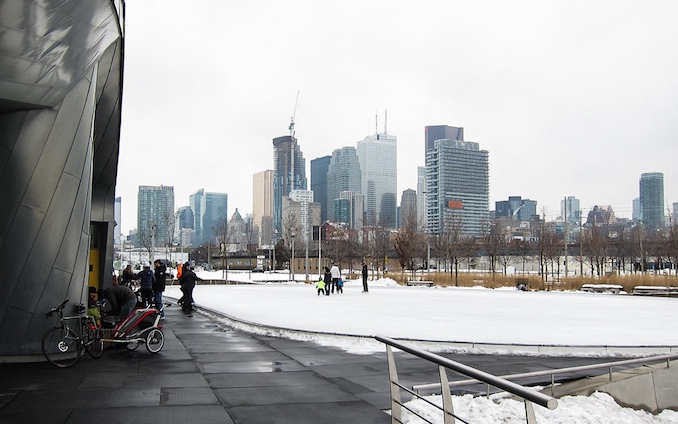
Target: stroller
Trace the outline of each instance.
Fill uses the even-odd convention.
[[[122,343],[128,351],[135,350],[143,343],[145,343],[147,350],[152,353],[158,353],[164,345],[164,335],[162,331],[162,326],[158,325],[160,318],[161,311],[165,306],[164,304],[160,310],[151,307],[136,309],[124,320],[116,325],[112,332],[112,338],[104,338],[103,341],[110,343]]]

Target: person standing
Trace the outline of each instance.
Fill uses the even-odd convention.
[[[184,293],[182,307],[183,312],[189,312],[193,311],[193,300],[192,293],[194,288],[197,281],[204,281],[199,277],[198,277],[190,267],[190,265],[188,262],[184,264],[182,275],[180,278],[180,283]]]
[[[368,275],[368,271],[366,263],[363,260],[362,265],[362,277],[363,289],[363,293],[367,293],[368,291],[367,279]]]
[[[156,308],[161,312],[161,317],[165,317],[163,306],[163,292],[165,291],[166,283],[166,267],[160,260],[156,259],[154,262],[154,272],[155,280],[153,284],[154,301]]]
[[[340,271],[336,263],[334,263],[331,268],[330,271],[332,279],[331,278],[330,289],[331,293],[334,293],[338,281],[341,277]]]
[[[118,284],[129,288],[132,289],[133,285],[133,282],[134,272],[133,272],[130,264],[128,264],[124,269],[122,272],[121,278],[121,282]]]
[[[155,283],[155,274],[150,270],[150,262],[144,261],[142,270],[132,278],[135,280],[140,280],[140,293],[144,307],[147,307],[153,305],[153,286]]]
[[[332,276],[329,267],[324,267],[325,271],[324,273],[323,280],[326,284],[325,285],[325,293],[328,297],[330,294],[330,289],[329,287],[332,280]]]

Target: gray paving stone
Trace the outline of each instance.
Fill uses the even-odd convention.
[[[193,406],[169,406],[136,408],[138,407],[124,408],[101,408],[93,410],[85,409],[73,410],[73,414],[65,421],[61,421],[65,424],[81,424],[85,423],[108,424],[147,424],[151,423],[166,424],[236,424],[221,405],[195,405]],[[41,421],[28,421],[37,423]]]
[[[301,371],[305,369],[302,365],[294,361],[288,360],[282,361],[259,361],[237,362],[225,362],[203,363],[199,365],[203,373],[207,374],[216,373],[249,373],[253,372],[272,373],[292,371]]]
[[[293,404],[298,403],[320,403],[350,401],[357,401],[358,399],[354,396],[329,383],[306,386],[288,386],[283,389],[276,387],[239,388],[227,389],[215,389],[214,392],[223,404],[227,407],[251,405]]]
[[[300,371],[296,372],[276,373],[242,373],[220,374],[208,374],[205,376],[211,388],[227,388],[250,387],[276,387],[274,386],[286,387],[294,385],[305,385],[322,384],[327,381],[321,378],[311,371]]]
[[[171,388],[163,388],[161,391],[161,406],[166,405],[222,405],[209,387],[173,387]]]
[[[235,421],[239,423],[278,424],[360,424],[366,423],[375,424],[387,424],[391,422],[391,417],[385,413],[364,402],[339,402],[335,403],[293,404],[249,406],[229,408],[229,412]]]

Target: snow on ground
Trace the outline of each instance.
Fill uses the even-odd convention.
[[[562,424],[608,424],[661,424],[678,423],[678,411],[666,410],[655,416],[647,412],[619,406],[612,397],[605,393],[597,392],[589,396],[566,396],[558,400],[558,406],[554,411],[535,405],[534,409],[537,423]],[[471,395],[452,396],[454,411],[456,415],[471,423],[488,423],[521,424],[525,423],[525,407],[523,402],[507,398],[500,394],[490,396],[490,400],[483,396],[475,397]],[[443,424],[442,412],[420,400],[408,402],[408,406],[427,419],[431,424]],[[422,424],[426,422],[404,410],[403,415],[403,421],[409,424]],[[431,396],[426,398],[441,407],[442,401],[440,396]]]
[[[225,320],[231,326],[248,331],[316,342],[339,347],[353,353],[366,353],[385,350],[383,345],[366,337],[356,338],[349,335],[369,336],[379,334],[395,338],[430,341],[467,342],[505,344],[575,345],[570,354],[589,355],[587,346],[678,346],[678,333],[665,329],[678,323],[678,299],[572,292],[524,292],[508,289],[402,287],[389,278],[369,282],[370,292],[363,295],[361,281],[346,281],[343,294],[318,296],[314,286],[296,282],[280,283],[288,274],[255,274],[230,272],[227,279],[244,283],[258,280],[261,284],[225,285],[199,285],[193,293],[197,304],[234,318]],[[551,423],[650,423],[659,424],[678,423],[678,412],[667,410],[655,415],[620,406],[606,393],[595,393],[590,396],[569,396],[559,399],[558,408],[553,411],[534,405],[537,421]],[[497,394],[490,397],[453,396],[455,413],[470,423],[525,423],[525,404]],[[434,424],[443,424],[442,413],[419,399],[406,404]],[[202,279],[223,279],[222,272],[198,272]],[[404,410],[404,423],[417,424],[423,421]],[[178,286],[168,286],[166,296],[181,296]],[[429,400],[441,405],[440,396],[430,396]],[[516,349],[494,346],[498,353]],[[625,349],[611,349],[612,354]]]
[[[678,299],[575,292],[524,292],[513,289],[495,290],[476,288],[432,287],[402,287],[389,278],[369,282],[370,292],[365,294],[360,281],[346,281],[343,294],[319,297],[313,285],[301,283],[282,283],[214,285],[199,285],[194,291],[195,302],[200,305],[244,321],[290,330],[346,335],[371,336],[378,334],[400,339],[505,345],[616,346],[612,351],[623,352],[623,347],[647,346],[652,347],[678,346],[678,332],[666,331],[666,325],[678,324]],[[286,278],[288,274],[254,274],[229,272],[229,280],[249,281],[253,278]],[[202,279],[212,279],[222,276],[221,272],[198,272]],[[177,285],[169,288],[165,295],[176,297],[181,296]]]

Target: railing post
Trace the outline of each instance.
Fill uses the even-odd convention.
[[[443,424],[455,424],[455,420],[452,399],[447,376],[444,366],[438,366],[440,378],[441,386],[441,392],[443,407]]]
[[[533,403],[527,400],[524,400],[526,413],[526,418],[527,424],[535,424],[537,423],[536,418],[534,411]]]
[[[391,420],[392,424],[398,424],[403,422],[401,417],[402,413],[399,383],[397,371],[391,347],[386,344],[388,368],[390,384],[391,406]]]

